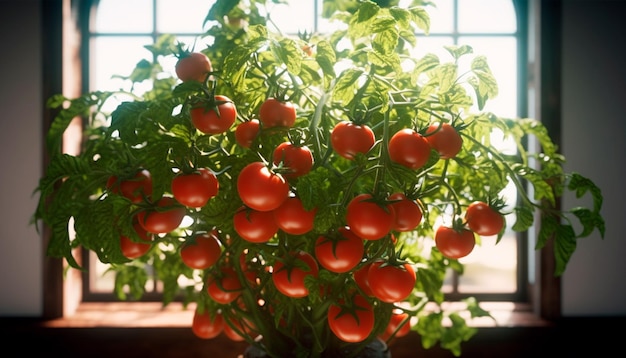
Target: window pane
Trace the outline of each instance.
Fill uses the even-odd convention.
[[[114,76],[129,76],[137,64],[142,59],[151,60],[152,55],[144,46],[153,42],[150,37],[113,37],[97,37],[92,40],[92,52],[89,84],[91,90],[112,91],[130,91],[132,83],[129,81]],[[132,89],[136,94],[140,94],[151,88],[151,81],[145,81],[135,85]],[[112,111],[125,99],[124,96],[118,96],[116,101],[110,99],[104,107],[104,111]]]
[[[511,33],[515,32],[517,27],[516,22],[515,10],[511,0],[458,0],[458,17],[459,21],[458,28],[459,32],[480,33]]]
[[[315,27],[314,21],[315,17],[315,5],[314,0],[290,0],[288,5],[286,4],[280,4],[272,6],[267,10],[270,12],[272,22],[268,23],[268,25],[271,29],[273,23],[282,33],[291,34],[295,34],[306,31],[309,33],[313,31]]]
[[[437,0],[434,6],[430,6],[426,8],[426,10],[430,16],[430,34],[439,33],[453,33],[454,29],[454,11],[453,0]]]
[[[211,6],[213,5],[214,1],[206,0],[158,0],[157,5],[157,31],[161,33],[201,33],[205,31],[202,26]]]
[[[137,33],[135,32],[150,33],[153,29],[153,23],[152,19],[153,7],[153,0],[100,0],[98,4],[93,31],[105,33]]]
[[[493,99],[488,100],[484,110],[493,112],[501,116],[513,118],[518,116],[518,102],[517,85],[518,81],[517,64],[517,42],[516,37],[461,37],[458,43],[465,44],[471,44],[474,55],[481,55],[486,56],[489,66],[498,84],[498,96]],[[463,59],[460,64],[461,68],[469,68],[472,55],[469,58]]]

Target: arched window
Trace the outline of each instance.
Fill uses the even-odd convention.
[[[85,7],[89,25],[83,31],[84,90],[113,90],[130,86],[130,82],[124,79],[142,58],[151,60],[151,54],[144,46],[153,43],[162,34],[172,34],[189,46],[203,47],[208,44],[200,35],[207,29],[201,26],[213,1],[201,0],[93,0]],[[442,58],[447,56],[443,45],[471,45],[475,54],[485,55],[499,85],[499,95],[484,109],[509,117],[523,117],[527,115],[529,85],[526,73],[527,59],[527,2],[522,0],[434,0],[429,12],[431,16],[431,30],[429,36],[420,36],[414,53],[417,57],[433,51]],[[482,245],[462,261],[465,265],[465,273],[461,276],[451,272],[446,283],[446,292],[451,300],[474,295],[481,300],[508,301],[524,301],[528,300],[527,285],[529,281],[533,247],[525,236],[511,231],[495,246],[495,237],[483,239]],[[282,31],[288,33],[324,31],[330,25],[321,16],[323,0],[291,0],[289,5],[275,5],[271,12],[273,23]],[[89,269],[85,277],[83,299],[87,301],[113,300],[113,277],[104,273],[107,267],[99,263],[93,254],[87,260]],[[152,280],[145,299],[159,299],[159,287]],[[173,71],[175,59],[161,64],[165,70]],[[506,143],[502,143],[502,150],[509,150]],[[509,197],[512,203],[516,197]]]

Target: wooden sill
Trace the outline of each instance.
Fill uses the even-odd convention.
[[[165,307],[159,302],[125,302],[103,303],[85,302],[80,304],[73,315],[59,319],[51,320],[42,323],[46,327],[56,327],[77,328],[90,327],[131,328],[135,327],[152,328],[166,327],[173,328],[191,327],[194,306],[190,305],[185,309],[181,303],[174,302]],[[532,312],[530,305],[522,303],[504,302],[483,302],[480,306],[492,314],[493,319],[487,317],[470,319],[469,316],[465,317],[469,325],[475,327],[524,327],[547,326],[552,323],[540,318]],[[446,304],[444,308],[453,310],[462,308],[461,303],[451,302]]]

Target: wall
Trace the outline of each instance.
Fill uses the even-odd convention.
[[[623,218],[623,204],[626,199],[621,175],[624,171],[624,149],[625,119],[621,107],[624,101],[623,85],[626,81],[625,56],[619,49],[622,39],[626,37],[626,29],[621,26],[622,14],[626,13],[626,2],[616,1],[568,0],[563,3],[564,54],[563,73],[563,151],[568,158],[567,170],[574,169],[591,178],[601,186],[605,195],[606,238],[602,241],[597,235],[581,241],[563,278],[563,311],[566,316],[626,315],[626,286],[620,276],[626,269],[626,242],[621,235],[626,229],[626,222]],[[0,142],[4,149],[0,153],[0,162],[3,166],[0,192],[4,225],[0,225],[0,316],[39,316],[42,304],[41,244],[34,227],[27,224],[37,202],[31,194],[41,173],[41,97],[41,62],[44,58],[40,48],[40,2],[36,0],[0,0],[0,42],[6,45],[0,68],[0,108],[4,109],[0,121]],[[574,198],[567,198],[565,205],[572,203]]]
[[[42,173],[41,167],[42,159],[42,111],[41,107],[42,99],[42,58],[40,39],[40,4],[38,0],[0,0],[0,42],[3,46],[0,68],[0,107],[2,111],[0,115],[0,149],[1,181],[0,190],[2,222],[0,228],[0,316],[36,316],[42,313],[42,251],[40,239],[34,227],[29,225],[30,217],[36,206],[36,197],[31,195]]]
[[[598,235],[579,241],[577,249],[563,278],[563,314],[567,316],[612,315],[626,315],[626,284],[622,277],[626,269],[626,250],[624,208],[626,193],[624,182],[626,143],[626,116],[624,112],[626,73],[626,53],[623,49],[623,42],[626,37],[626,29],[623,25],[623,16],[626,12],[626,2],[610,0],[563,0],[563,21],[562,114],[562,150],[568,159],[566,169],[578,171],[594,180],[604,190],[604,213],[606,221],[606,233],[604,241]],[[572,197],[563,202],[568,206],[576,202]]]

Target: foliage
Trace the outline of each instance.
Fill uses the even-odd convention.
[[[246,5],[218,0],[205,20],[213,26],[204,34],[213,40],[213,46],[199,50],[211,59],[213,70],[204,82],[178,80],[174,75],[163,72],[158,59],[186,55],[171,34],[148,47],[156,62],[141,61],[127,80],[136,83],[150,81],[153,87],[144,93],[123,93],[134,99],[121,103],[109,114],[104,108],[121,93],[96,91],[72,99],[54,95],[47,104],[59,112],[46,137],[50,163],[37,189],[41,198],[34,216],[52,229],[47,255],[65,258],[73,268],[82,269],[72,254],[75,246],[91,250],[116,273],[116,291],[121,299],[141,297],[150,267],[164,283],[164,305],[183,294],[185,303],[196,302],[199,310],[221,317],[248,341],[276,356],[305,351],[316,357],[347,345],[362,345],[384,332],[393,308],[407,312],[425,347],[439,344],[460,356],[461,343],[475,334],[459,313],[425,310],[426,302],[443,303],[442,283],[447,269],[463,271],[458,260],[443,256],[433,241],[438,226],[468,227],[463,214],[471,202],[485,201],[502,215],[515,214],[514,231],[530,230],[539,212],[539,249],[554,241],[557,276],[563,273],[579,239],[588,236],[596,229],[604,236],[601,189],[580,174],[563,172],[564,159],[540,122],[532,119],[503,118],[483,110],[485,103],[499,92],[485,57],[474,56],[470,46],[448,46],[448,59],[429,54],[421,58],[410,57],[408,49],[418,45],[418,34],[427,34],[430,23],[426,3],[400,8],[395,1],[326,1],[323,14],[344,25],[329,34],[284,35],[272,28],[271,17],[262,15],[266,1],[256,0]],[[341,242],[340,228],[348,227],[349,203],[360,194],[369,194],[378,208],[396,215],[392,193],[402,193],[420,208],[420,224],[409,230],[387,229],[383,238],[363,239],[363,257],[353,269],[338,273],[319,266],[314,269],[295,259],[297,251],[314,255],[318,237]],[[250,221],[254,213],[241,197],[242,189],[237,185],[242,169],[252,162],[262,162],[274,180],[283,180],[306,211],[315,210],[313,227],[301,235],[277,229],[267,241],[251,242],[242,238],[232,218],[242,209]],[[433,123],[450,123],[462,138],[461,151],[446,160],[430,146],[423,165],[413,169],[392,160],[390,138],[405,128],[424,140],[435,138],[427,129]],[[411,294],[400,302],[387,302],[369,294],[356,280],[356,271],[382,259],[384,267],[407,263],[416,273]],[[157,206],[160,197],[172,197],[172,181],[176,176],[208,167],[219,180],[219,191],[203,207]],[[327,312],[331,305],[339,304],[347,316],[368,308],[351,305],[356,294],[366,296],[376,321],[367,341],[345,343],[329,332]],[[190,223],[166,232],[152,234],[147,253],[131,260],[121,252],[120,235],[140,244],[136,218],[183,208]],[[272,126],[264,122],[249,148],[238,143],[234,130],[246,122],[259,119],[260,108],[269,97],[294,105],[296,112],[295,124]],[[216,108],[215,95],[229,98],[237,108],[237,123],[221,134],[204,134],[191,121],[191,109],[203,103],[209,111]],[[181,247],[203,234],[216,235],[223,251],[217,262],[204,271],[187,267],[180,258]],[[341,122],[371,129],[376,141],[365,151],[355,151],[351,158],[339,155],[333,146],[333,128]],[[285,141],[311,150],[314,165],[306,175],[290,177],[287,161],[273,161],[274,148]],[[76,115],[85,118],[85,142],[79,156],[61,153],[62,134]],[[296,271],[303,271],[304,297],[289,297],[277,289],[275,266],[285,266],[295,282]],[[148,170],[152,185],[137,201],[122,194],[124,181],[137,184],[137,171]],[[559,198],[567,191],[593,199],[592,207],[561,208]],[[207,290],[214,283],[219,291],[234,283],[235,301],[219,304]],[[502,192],[510,182],[515,186],[519,200],[511,207],[505,206]],[[516,152],[502,152],[491,143],[498,137],[516,144]],[[489,315],[474,301],[467,301],[472,317]],[[471,57],[471,69],[461,74],[459,60]],[[229,285],[222,279],[229,269],[236,273]],[[530,137],[538,143],[539,150],[526,147]],[[364,224],[382,225],[378,215]],[[274,225],[271,214],[261,225]],[[181,275],[193,283],[180,284]],[[265,181],[260,172],[253,182]],[[405,155],[409,147],[404,147],[396,154]],[[253,340],[260,333],[264,340]]]

